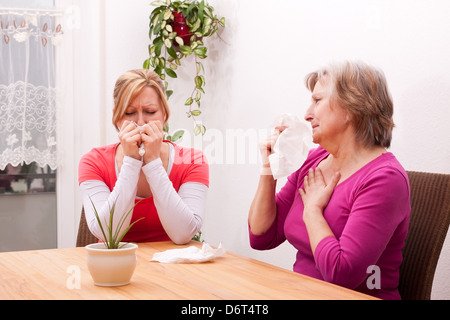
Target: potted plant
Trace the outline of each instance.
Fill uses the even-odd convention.
[[[105,240],[104,242],[90,244],[85,247],[88,253],[87,260],[88,268],[95,284],[101,286],[118,286],[125,285],[129,283],[136,267],[137,259],[136,254],[137,244],[133,243],[128,243],[122,242],[123,238],[133,225],[143,218],[137,220],[132,223],[120,234],[120,231],[126,219],[133,210],[135,206],[132,207],[127,213],[122,215],[116,229],[112,227],[115,210],[115,201],[110,210],[109,221],[101,221],[95,206],[91,200],[95,215]]]
[[[185,57],[193,56],[196,66],[193,78],[193,89],[184,103],[188,108],[187,116],[194,120],[194,135],[205,134],[206,127],[196,121],[196,117],[201,116],[200,105],[201,97],[205,92],[204,88],[205,84],[204,67],[201,61],[207,57],[207,47],[203,40],[215,34],[219,27],[225,27],[225,18],[220,18],[214,14],[214,8],[204,0],[197,0],[175,1],[167,0],[165,1],[155,1],[150,4],[156,7],[150,15],[150,25],[149,35],[151,42],[149,46],[149,58],[144,61],[144,69],[152,68],[160,77],[164,81],[168,99],[172,94],[174,90],[168,90],[168,77],[173,79],[177,78],[177,71]],[[164,132],[168,132],[167,125]],[[194,108],[194,102],[198,107]]]

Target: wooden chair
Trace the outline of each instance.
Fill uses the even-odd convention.
[[[83,247],[89,244],[95,243],[99,240],[91,233],[87,224],[84,210],[83,206],[81,213],[78,232],[76,244],[77,247]]]
[[[403,251],[403,260],[400,270],[399,292],[403,299],[408,300],[429,300],[431,296],[431,292],[435,271],[443,244],[446,237],[450,222],[450,174],[444,174],[421,172],[407,171],[409,177],[411,190],[411,210],[409,230]]]

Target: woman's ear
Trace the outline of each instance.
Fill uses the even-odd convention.
[[[345,121],[348,125],[350,123],[352,122],[352,118],[350,113],[348,111],[346,114]]]

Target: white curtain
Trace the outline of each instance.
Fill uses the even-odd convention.
[[[60,14],[56,11],[48,12],[44,11],[8,10],[0,10],[0,171],[9,164],[16,166],[20,164],[35,162],[42,167],[49,165],[51,169],[56,169],[57,160],[56,145],[56,129],[57,91],[55,61],[57,47],[61,44],[63,36],[62,26],[58,22]]]

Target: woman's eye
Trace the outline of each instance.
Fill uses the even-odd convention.
[[[134,112],[126,112],[125,114],[126,116],[130,116],[134,114]]]
[[[146,111],[147,114],[154,114],[157,112],[155,111]]]

